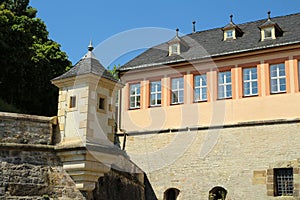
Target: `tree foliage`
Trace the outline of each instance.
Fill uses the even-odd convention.
[[[109,65],[107,68],[107,71],[110,72],[115,79],[119,80],[119,79],[118,75],[119,77],[118,70],[120,67],[120,63],[118,66],[116,65],[115,64],[111,70]]]
[[[57,107],[57,88],[51,84],[50,80],[64,73],[66,69],[71,66],[71,62],[67,59],[67,55],[60,50],[60,45],[48,38],[48,33],[46,26],[42,20],[36,17],[37,10],[29,6],[29,0],[0,0],[0,77],[0,99],[10,105],[24,113],[50,116],[56,115]]]

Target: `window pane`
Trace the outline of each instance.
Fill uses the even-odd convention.
[[[174,92],[172,92],[172,101],[170,102],[175,103],[179,102],[177,100],[177,94]]]
[[[218,93],[218,97],[220,98],[224,98],[224,88],[222,85],[220,88],[219,86]]]
[[[277,67],[279,67],[279,76],[285,76],[285,66],[282,64],[281,64]]]
[[[202,91],[202,100],[207,100],[207,88],[203,88]]]
[[[226,98],[233,96],[231,94],[231,85],[227,85],[226,88]]]
[[[178,98],[180,103],[184,102],[183,101],[184,92],[185,91],[181,90],[179,92],[179,98]]]
[[[158,94],[157,95],[157,100],[159,100],[160,102],[161,98],[161,93],[160,93]]]
[[[195,76],[194,79],[194,86],[200,86],[200,76]]]
[[[183,78],[181,78],[178,80],[179,84],[179,88],[183,89],[184,87],[183,82]]]

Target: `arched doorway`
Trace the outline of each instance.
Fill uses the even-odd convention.
[[[178,196],[180,191],[178,189],[174,188],[171,188],[167,189],[164,193],[164,200],[175,200],[177,199],[177,195]]]
[[[227,191],[227,190],[222,187],[217,186],[217,187],[212,188],[209,192],[209,198],[207,199],[212,200],[224,200],[226,199]]]

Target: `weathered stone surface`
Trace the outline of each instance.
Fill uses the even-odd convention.
[[[52,117],[46,117],[27,115],[11,113],[6,113],[0,112],[0,143],[9,143],[32,144],[53,144],[53,139],[52,130],[55,125]]]
[[[139,176],[143,176],[144,175],[126,173],[114,170],[112,170],[108,173],[104,175],[106,176],[100,178],[93,193],[93,198],[99,200],[145,200],[144,192],[144,188],[143,184],[139,181]]]
[[[54,167],[46,166],[40,166],[28,164],[20,164],[18,165],[5,162],[1,162],[0,165],[1,172],[0,177],[0,197],[7,199],[19,199],[17,200],[26,199],[30,200],[37,199],[44,199],[41,197],[46,196],[51,198],[62,199],[84,199],[80,191],[76,189],[75,184],[66,172],[62,168],[58,166]]]

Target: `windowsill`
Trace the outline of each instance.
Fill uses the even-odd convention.
[[[135,108],[130,108],[127,110],[137,110],[141,108],[139,107]]]
[[[272,93],[271,91],[270,95],[283,94],[288,93],[285,91],[281,91],[283,92],[274,92]]]
[[[99,113],[106,114],[106,110],[104,109],[97,109],[98,114]]]
[[[182,102],[180,103],[171,103],[170,106],[181,105],[185,103]]]
[[[67,112],[71,112],[79,110],[76,108],[78,107],[72,107],[74,108],[69,108],[68,107]]]
[[[260,95],[256,94],[254,95],[243,95],[243,98],[246,98],[257,97]]]
[[[197,101],[192,102],[194,103],[200,103],[207,102],[207,100],[199,100]]]
[[[149,108],[154,108],[161,107],[161,103],[160,105],[150,105]]]
[[[232,99],[232,97],[229,97],[225,98],[219,98],[216,100],[227,100]]]

